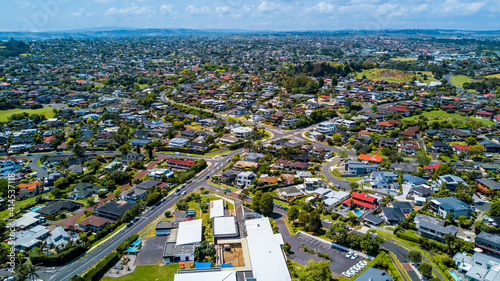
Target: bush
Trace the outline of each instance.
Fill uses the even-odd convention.
[[[107,255],[104,259],[99,262],[90,270],[82,277],[86,281],[95,281],[100,280],[103,274],[112,266],[117,262],[118,262],[120,257],[118,253],[114,251],[113,252]]]
[[[33,264],[40,264],[44,266],[58,266],[66,264],[71,261],[75,259],[81,255],[86,252],[86,247],[81,245],[77,245],[73,247],[56,255],[45,255],[41,253],[33,250],[30,254],[30,259]]]
[[[417,243],[420,243],[420,239],[419,237],[406,232],[402,232],[400,231],[396,233],[396,236],[401,239]]]

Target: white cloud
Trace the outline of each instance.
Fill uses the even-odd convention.
[[[162,5],[161,5],[160,9],[160,13],[162,14],[171,13],[173,10],[173,5],[169,4],[170,5],[164,4]]]
[[[151,14],[152,12],[151,8],[147,5],[142,7],[137,6],[135,3],[131,3],[129,7],[124,8],[120,8],[112,7],[107,10],[105,14],[108,15],[136,15]]]
[[[429,6],[428,4],[422,4],[418,5],[412,8],[411,11],[414,13],[420,13],[424,12],[428,10]]]
[[[482,8],[487,4],[486,1],[479,2],[462,2],[459,0],[445,0],[447,1],[440,6],[442,7],[435,12],[440,13],[442,13],[447,14],[452,16],[461,15],[469,15],[477,13]]]
[[[279,5],[273,2],[270,2],[264,1],[257,7],[257,11],[264,13],[270,13],[275,11],[279,9],[280,7]]]
[[[326,13],[330,13],[334,11],[335,7],[335,6],[324,1],[321,2],[314,6],[307,8],[306,11],[309,12],[314,11],[312,12]]]
[[[108,4],[114,1],[112,0],[93,0],[93,2],[98,3],[104,4]]]
[[[216,7],[215,11],[216,13],[221,15],[225,14],[229,14],[231,12],[231,8],[230,8],[226,6],[219,6],[221,7]]]
[[[28,2],[29,1],[16,1],[16,2],[19,6],[19,7],[24,9],[27,8],[37,8],[38,6],[36,4]]]
[[[196,15],[200,15],[207,14],[211,12],[211,10],[210,8],[205,6],[200,8],[196,7],[193,5],[188,5],[186,8],[186,12],[190,14]]]
[[[83,8],[79,8],[76,12],[71,13],[71,16],[74,17],[81,17],[83,13],[84,9]]]

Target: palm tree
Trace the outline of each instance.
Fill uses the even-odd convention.
[[[39,278],[39,275],[37,273],[38,268],[34,265],[29,265],[26,270],[26,279],[36,280],[35,279],[35,278]]]
[[[17,273],[15,280],[23,281],[26,280],[27,274],[28,269],[26,264],[24,263],[20,263],[19,267],[14,271]]]

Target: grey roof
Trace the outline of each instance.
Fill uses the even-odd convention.
[[[432,229],[438,232],[445,234],[449,233],[453,235],[457,235],[456,234],[459,230],[457,227],[453,226],[443,226],[435,224],[425,221],[421,221],[419,224],[419,228],[422,227],[429,228],[427,229]]]
[[[149,179],[136,185],[137,188],[144,189],[149,189],[154,187],[162,183],[160,182],[162,181],[158,180]]]
[[[445,197],[443,198],[436,198],[431,201],[432,202],[437,205],[441,208],[445,210],[470,210],[471,208],[469,205],[455,197]]]
[[[418,224],[422,222],[426,222],[438,225],[444,226],[445,222],[444,220],[439,219],[425,215],[421,214],[416,214],[414,221],[417,225]]]
[[[382,207],[382,212],[383,212],[385,217],[389,220],[403,220],[406,218],[404,214],[401,210],[402,209],[396,208],[386,207]]]
[[[365,220],[372,223],[372,224],[377,225],[383,222],[383,219],[379,217],[372,215],[374,214],[370,214],[368,215],[363,219]]]
[[[500,183],[494,180],[487,178],[480,178],[482,179],[477,179],[476,181],[485,186],[493,190],[500,190]]]
[[[486,242],[493,245],[500,246],[500,235],[493,234],[483,231],[477,235],[475,239],[476,243],[479,242]]]
[[[413,209],[412,204],[411,206],[410,202],[404,201],[396,201],[392,203],[394,207],[394,208],[407,209]]]
[[[393,277],[386,272],[381,270],[371,267],[367,269],[361,274],[353,281],[389,281],[393,280]]]
[[[155,228],[157,229],[155,230],[164,229],[169,229],[178,228],[178,222],[172,221],[161,221],[157,223]]]

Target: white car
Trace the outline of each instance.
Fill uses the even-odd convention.
[[[358,254],[354,253],[350,258],[353,260],[357,259],[358,258]]]
[[[323,221],[328,224],[332,224],[332,222],[330,220],[326,219]]]
[[[346,255],[347,258],[351,258],[351,257],[354,253],[351,251],[349,251]]]

